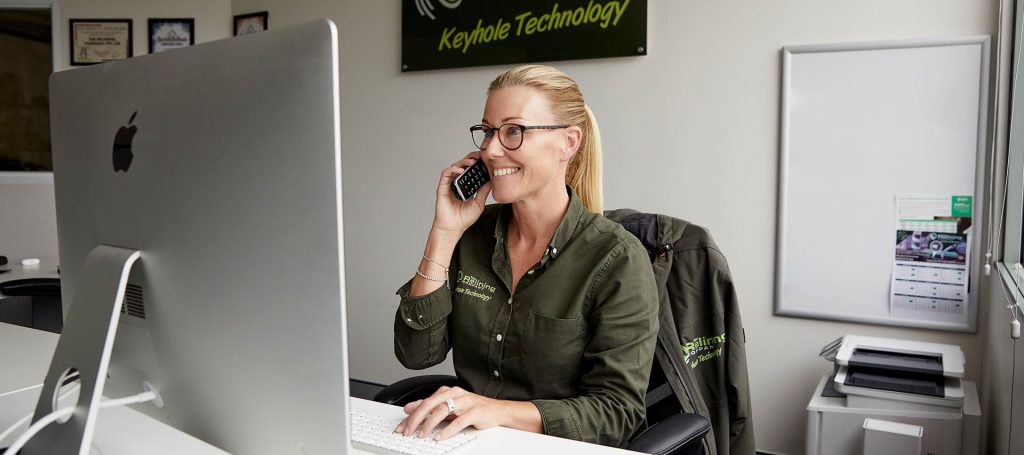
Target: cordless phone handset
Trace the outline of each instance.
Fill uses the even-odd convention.
[[[472,197],[490,178],[486,168],[482,160],[478,160],[464,172],[452,181],[451,186],[454,193],[459,200],[465,201]]]

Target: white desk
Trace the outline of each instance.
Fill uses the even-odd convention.
[[[19,261],[14,261],[6,266],[10,269],[8,272],[0,273],[0,282],[17,279],[30,278],[59,278],[58,269],[58,259],[55,257],[42,257],[39,265],[31,266],[22,266]],[[0,298],[4,298],[1,293]]]
[[[0,432],[34,409],[40,388],[58,339],[56,334],[0,323],[0,365],[18,367],[4,368],[0,378]],[[186,453],[192,455],[221,455],[226,453],[189,435],[127,407],[100,409],[93,445],[93,454],[108,455],[135,455],[141,453],[156,455],[176,455]],[[460,452],[466,454],[484,453],[491,454],[554,453],[565,454],[637,454],[629,451],[499,427],[483,431],[471,430],[478,435],[472,446]],[[389,416],[399,417],[404,415],[402,408],[353,397],[350,404],[353,409]],[[352,449],[351,454],[372,454]],[[16,436],[7,440],[4,445],[11,443]]]

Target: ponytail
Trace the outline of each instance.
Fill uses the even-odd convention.
[[[575,155],[569,163],[566,176],[566,184],[577,193],[588,210],[600,214],[603,208],[601,156],[601,143],[598,125],[591,109],[585,105],[586,116],[583,127],[584,135],[580,146]]]

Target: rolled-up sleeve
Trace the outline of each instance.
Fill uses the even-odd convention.
[[[649,379],[658,328],[658,294],[648,254],[638,242],[623,242],[608,256],[589,293],[593,308],[588,317],[593,335],[584,349],[582,376],[579,383],[581,394],[577,397],[554,400],[532,400],[541,413],[543,428],[546,434],[611,446],[623,447],[645,416],[645,395]]]
[[[445,358],[450,347],[447,328],[447,319],[452,309],[452,297],[447,287],[443,286],[431,293],[416,297],[408,296],[413,281],[411,279],[396,292],[400,297],[400,303],[396,313],[394,327],[394,348],[397,359],[406,367],[412,369],[424,369],[441,363]]]

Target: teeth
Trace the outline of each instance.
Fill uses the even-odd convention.
[[[494,174],[497,176],[502,176],[514,174],[520,170],[520,168],[516,167],[514,168],[507,168],[499,169],[495,170]]]

